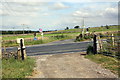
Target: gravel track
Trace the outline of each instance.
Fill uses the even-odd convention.
[[[112,73],[108,70],[103,68],[99,65],[83,57],[85,56],[79,54],[82,54],[80,53],[71,53],[73,54],[65,53],[67,54],[62,54],[46,55],[34,56],[35,59],[36,57],[36,67],[34,69],[33,75],[28,77],[29,78],[117,78],[117,75],[116,75]]]

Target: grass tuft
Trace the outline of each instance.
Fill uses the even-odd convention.
[[[27,59],[23,61],[21,60],[15,60],[14,58],[6,59],[8,60],[4,59],[2,61],[2,78],[25,78],[25,76],[27,76],[31,75],[31,74],[33,70],[33,68],[35,64],[35,60],[29,57]]]
[[[91,55],[86,55],[85,58],[87,58],[99,64],[101,64],[101,66],[105,68],[110,70],[112,72],[116,74],[118,74],[119,65],[118,64],[118,60],[115,58],[110,57],[102,55],[103,54],[98,54],[94,55],[90,54]]]

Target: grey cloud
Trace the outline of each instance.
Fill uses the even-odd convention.
[[[20,5],[18,5],[22,3],[19,3],[9,2],[5,2],[4,4],[3,2],[3,9],[6,9],[7,6],[10,10],[17,11],[26,11],[24,12],[29,11],[27,12],[37,11],[41,9],[36,6],[30,6]],[[27,4],[26,2],[25,4]]]
[[[116,8],[106,8],[104,12],[101,14],[103,18],[104,17],[113,18],[117,18],[118,16],[118,9]]]
[[[30,14],[30,17],[31,15],[35,15],[37,11],[41,11],[41,8],[37,6],[37,5],[35,6],[35,3],[34,3],[34,6],[30,6],[30,5],[33,5],[32,3],[27,5],[27,3],[18,3],[18,2],[3,2],[3,4],[2,4],[2,9],[1,10],[4,10],[3,13],[1,14],[1,12],[0,13],[2,17],[4,15],[4,16],[8,16],[8,13],[10,17],[10,15],[13,16],[16,15],[16,16],[21,16],[22,15],[23,16],[23,13],[25,15],[25,14]],[[22,5],[22,4],[26,4],[26,5]],[[15,14],[13,15],[13,14]],[[38,3],[37,3],[38,4]],[[29,6],[28,6],[29,5]],[[7,12],[7,13],[6,13]]]

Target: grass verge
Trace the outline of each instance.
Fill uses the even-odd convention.
[[[31,41],[25,40],[25,45],[31,45],[42,44],[51,42],[61,40],[69,39],[73,39],[75,37],[72,35],[73,36],[69,35],[65,35],[61,34],[63,35],[56,35],[48,37],[44,37],[44,39],[43,40],[39,39],[41,40],[33,40]],[[4,42],[2,43],[2,47],[5,47],[3,46],[8,47],[19,46],[19,44],[18,43],[14,41],[15,42],[8,41],[10,42]]]
[[[28,76],[32,74],[33,68],[35,65],[35,59],[28,57],[27,58],[27,59],[23,61],[21,60],[15,60],[14,58],[6,59],[8,60],[4,59],[2,61],[2,76],[3,80],[5,78],[25,78],[25,76]]]
[[[91,55],[86,55],[85,58],[87,58],[99,64],[103,67],[110,70],[112,72],[116,74],[118,74],[119,65],[118,64],[118,60],[115,58],[110,57],[102,55],[103,54],[95,54],[97,55],[89,54]]]

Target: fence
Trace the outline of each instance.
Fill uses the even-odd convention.
[[[19,43],[19,47],[17,51],[11,52],[7,52],[5,46],[4,47],[4,51],[2,51],[2,59],[6,59],[14,57],[16,59],[20,59],[24,60],[26,57],[26,52],[23,39],[20,39],[16,42]]]
[[[96,35],[98,36],[94,35],[94,39],[93,43],[94,41],[93,45],[94,49],[94,54],[98,53],[108,56],[115,57],[119,58],[117,57],[120,56],[119,50],[120,48],[119,43],[120,45],[120,36],[112,34],[107,36]]]

